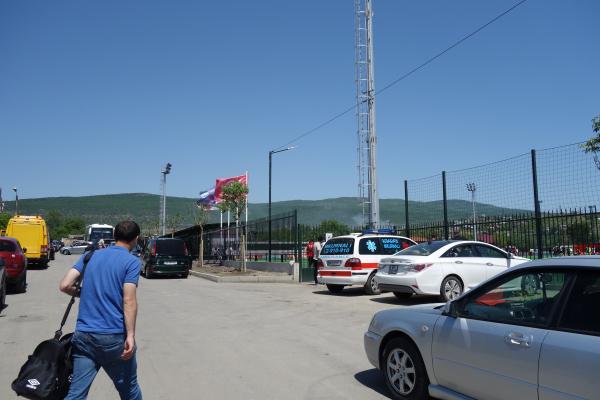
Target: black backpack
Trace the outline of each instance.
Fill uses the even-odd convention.
[[[63,336],[62,330],[77,296],[72,296],[62,319],[59,329],[55,333],[54,338],[42,342],[38,345],[20,370],[17,378],[13,381],[11,386],[18,396],[22,396],[31,400],[59,400],[64,398],[68,393],[73,371],[71,356],[71,341],[72,333]],[[79,293],[85,270],[94,250],[85,255],[81,276],[75,285]]]

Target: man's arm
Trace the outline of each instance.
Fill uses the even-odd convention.
[[[135,349],[135,330],[137,314],[137,300],[136,296],[137,286],[132,283],[125,283],[123,289],[124,315],[126,331],[126,340],[124,346],[124,350],[121,356],[122,359],[127,360],[133,356]]]
[[[79,294],[75,286],[76,282],[80,275],[80,273],[76,268],[71,268],[65,275],[60,283],[59,288],[62,292],[67,294],[71,296],[76,295],[78,296]]]

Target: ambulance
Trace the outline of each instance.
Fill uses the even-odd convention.
[[[367,294],[374,295],[381,293],[373,278],[378,268],[381,259],[416,244],[412,239],[396,235],[393,230],[368,230],[361,233],[356,233],[332,238],[325,243],[317,261],[318,277],[318,283],[326,285],[330,293],[340,293],[347,286],[363,286]]]

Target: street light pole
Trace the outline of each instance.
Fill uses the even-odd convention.
[[[172,163],[167,163],[164,168],[161,172],[162,176],[162,195],[161,226],[162,224],[161,234],[163,237],[166,233],[166,176],[171,173]]]
[[[278,153],[283,152],[294,149],[295,146],[291,147],[288,147],[284,149],[278,150],[273,150],[269,151],[269,178],[268,213],[268,261],[271,262],[272,260],[272,155]]]
[[[475,198],[475,193],[477,189],[476,184],[474,183],[469,183],[466,185],[468,191],[471,192],[472,200],[473,221],[474,240],[477,241],[477,228],[476,219]]]
[[[17,216],[19,215],[18,208],[18,189],[15,187],[13,187],[13,191],[15,192],[15,216]]]

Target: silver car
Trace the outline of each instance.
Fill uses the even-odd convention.
[[[600,257],[568,257],[530,262],[513,268],[487,281],[453,301],[439,305],[432,304],[381,311],[374,316],[364,337],[365,348],[369,361],[383,373],[387,385],[394,399],[422,400],[430,396],[441,399],[518,400],[600,399],[600,311]]]
[[[72,245],[68,246],[64,246],[60,251],[61,253],[65,255],[78,254],[83,254],[87,248],[92,244],[88,242],[74,242]]]

